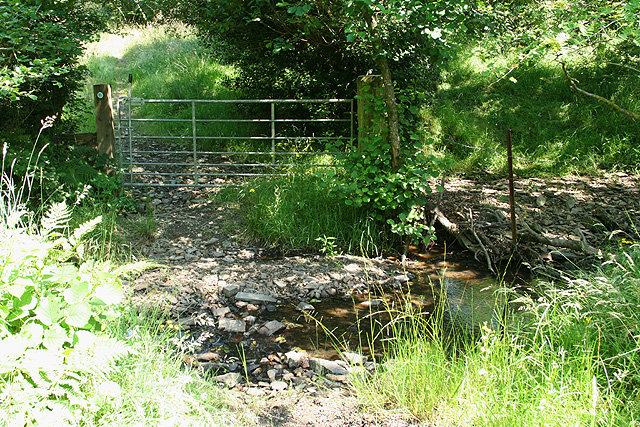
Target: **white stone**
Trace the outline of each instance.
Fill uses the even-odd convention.
[[[235,295],[236,299],[256,304],[267,303],[275,303],[278,301],[271,296],[266,294],[261,294],[245,292],[240,292]]]
[[[244,333],[246,329],[246,324],[244,321],[227,318],[221,318],[218,324],[218,328],[224,331],[234,333]]]
[[[284,390],[288,388],[288,384],[286,382],[282,381],[275,381],[271,383],[271,389],[276,391],[280,391]]]

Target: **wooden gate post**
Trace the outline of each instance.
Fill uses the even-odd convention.
[[[358,131],[358,150],[362,150],[362,145],[366,138],[384,135],[386,120],[384,116],[384,108],[380,109],[376,107],[376,100],[384,100],[384,89],[382,76],[378,75],[369,75],[365,76],[360,76],[357,81],[357,95]]]
[[[99,154],[104,154],[113,159],[115,152],[115,136],[112,106],[111,91],[111,87],[107,84],[94,85],[94,108],[96,121],[97,143],[97,149]]]

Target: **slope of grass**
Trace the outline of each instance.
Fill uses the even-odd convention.
[[[435,137],[437,149],[453,154],[459,170],[466,171],[502,170],[505,164],[506,146],[506,130],[511,129],[516,168],[522,173],[535,174],[595,173],[603,169],[636,170],[640,160],[640,124],[614,111],[609,107],[575,92],[568,85],[559,63],[546,58],[531,64],[524,63],[517,67],[520,58],[492,49],[490,39],[485,45],[472,47],[464,51],[449,65],[432,105],[423,112],[426,129]],[[639,93],[640,87],[632,70],[612,64],[600,64],[568,63],[568,68],[584,89],[615,101],[626,109],[640,111]]]
[[[106,83],[111,84],[114,98],[128,94],[128,74],[132,74],[132,97],[152,99],[234,99],[237,95],[224,86],[223,82],[234,75],[233,67],[221,64],[215,51],[204,47],[190,27],[177,23],[162,25],[149,25],[142,27],[128,27],[115,34],[105,33],[101,35],[100,40],[88,45],[82,63],[90,70],[83,96],[87,103],[84,109],[86,113],[83,130],[89,132],[94,130],[92,111],[93,84]],[[191,119],[191,105],[187,103],[175,104],[147,104],[135,110],[139,117],[158,118]],[[191,135],[191,124],[167,123],[140,124],[140,131],[147,134],[174,135]],[[237,113],[227,105],[208,104],[198,110],[198,118],[231,118]],[[227,123],[222,131],[224,135],[232,135],[243,131],[236,126]]]

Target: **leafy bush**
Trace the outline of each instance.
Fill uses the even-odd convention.
[[[14,185],[6,175],[2,179],[0,227],[0,381],[3,385],[0,395],[0,418],[8,420],[9,425],[71,425],[85,412],[94,413],[100,409],[101,403],[92,399],[82,391],[88,378],[106,374],[113,369],[113,362],[131,352],[125,343],[100,335],[105,321],[116,318],[119,314],[115,307],[123,297],[119,280],[108,265],[84,259],[82,237],[100,222],[100,217],[86,223],[69,233],[64,233],[71,213],[65,203],[55,204],[42,219],[39,228],[32,223],[32,216],[16,196]]]
[[[78,65],[78,58],[82,51],[84,42],[88,41],[99,27],[99,15],[94,3],[88,2],[77,4],[70,2],[44,2],[33,0],[7,0],[0,3],[0,16],[3,16],[3,24],[0,28],[0,41],[3,51],[0,66],[0,115],[3,119],[0,130],[21,128],[34,132],[38,127],[40,118],[61,113],[64,106],[72,99],[82,77],[82,70]]]

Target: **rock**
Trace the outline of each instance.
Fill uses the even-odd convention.
[[[276,306],[272,304],[268,304],[266,307],[266,310],[271,313],[277,311],[277,306]]]
[[[213,245],[215,243],[219,241],[219,239],[215,237],[212,237],[212,238],[205,242],[204,245],[207,246]]]
[[[236,260],[233,257],[229,256],[224,256],[226,257],[222,258],[223,261],[228,263],[232,263]]]
[[[239,290],[240,289],[238,285],[234,284],[225,284],[222,288],[222,292],[224,296],[228,297],[232,297],[238,294]]]
[[[139,283],[134,286],[133,289],[133,290],[138,292],[140,291],[147,290],[149,286],[149,283],[143,282],[144,283]]]
[[[228,388],[232,388],[239,384],[240,383],[241,375],[238,373],[235,373],[231,372],[226,374],[216,376],[215,379],[217,382],[225,384]]]
[[[214,310],[213,310],[212,314],[217,317],[225,317],[228,313],[232,312],[231,311],[229,307],[222,307]]]
[[[270,386],[271,386],[271,389],[275,391],[280,391],[284,390],[288,388],[288,384],[286,382],[282,381],[273,381]]]
[[[302,301],[296,306],[296,310],[301,311],[311,311],[315,310],[315,307],[312,305],[308,303]]]
[[[219,356],[219,354],[211,351],[208,352],[199,354],[195,356],[197,360],[202,361],[209,362],[209,361],[217,359]]]
[[[195,326],[196,324],[196,320],[193,316],[189,316],[189,317],[180,318],[178,321],[178,324],[185,327]]]
[[[264,389],[263,391],[262,389],[255,387],[250,387],[246,390],[246,394],[250,396],[261,396],[265,395]]]
[[[252,325],[256,322],[257,318],[255,317],[257,316],[249,315],[243,318],[243,319],[247,324]]]
[[[409,274],[402,274],[394,276],[394,280],[401,283],[405,283],[409,281],[410,279],[408,275]]]
[[[369,357],[365,356],[364,356],[359,353],[351,352],[342,352],[341,355],[342,359],[351,365],[361,365],[367,362]]]
[[[288,372],[287,372],[282,375],[282,381],[288,382],[293,381],[297,378],[292,373]]]
[[[275,279],[274,278],[273,283],[280,288],[284,288],[288,285],[287,284],[284,280],[279,279]]]
[[[309,360],[310,366],[315,372],[320,373],[327,371],[332,374],[337,375],[347,375],[348,371],[344,365],[346,365],[346,363],[342,361],[330,361],[325,359],[317,358],[310,358]]]
[[[257,330],[262,335],[267,336],[271,336],[287,326],[286,325],[276,320],[273,320],[268,322]]]
[[[244,333],[246,329],[246,324],[244,321],[227,318],[221,318],[219,321],[218,328],[224,331],[234,333]]]
[[[262,294],[245,292],[240,292],[235,295],[237,300],[241,300],[250,303],[258,304],[267,303],[277,303],[277,300],[271,296],[266,294]]]
[[[272,382],[276,380],[276,377],[278,373],[278,371],[274,369],[270,369],[267,371],[267,375],[270,381]]]
[[[361,270],[361,268],[358,264],[352,263],[345,266],[344,269],[345,270],[351,273],[354,273],[362,271]]]
[[[327,375],[326,373],[326,378],[331,381],[338,382],[346,383],[347,381],[347,376],[345,375],[336,375],[328,373]]]
[[[285,354],[289,368],[295,369],[296,368],[305,368],[305,369],[309,367],[309,357],[307,353],[293,350]]]
[[[364,301],[359,304],[366,307],[376,308],[382,305],[385,301],[382,299],[369,299],[371,300]]]

